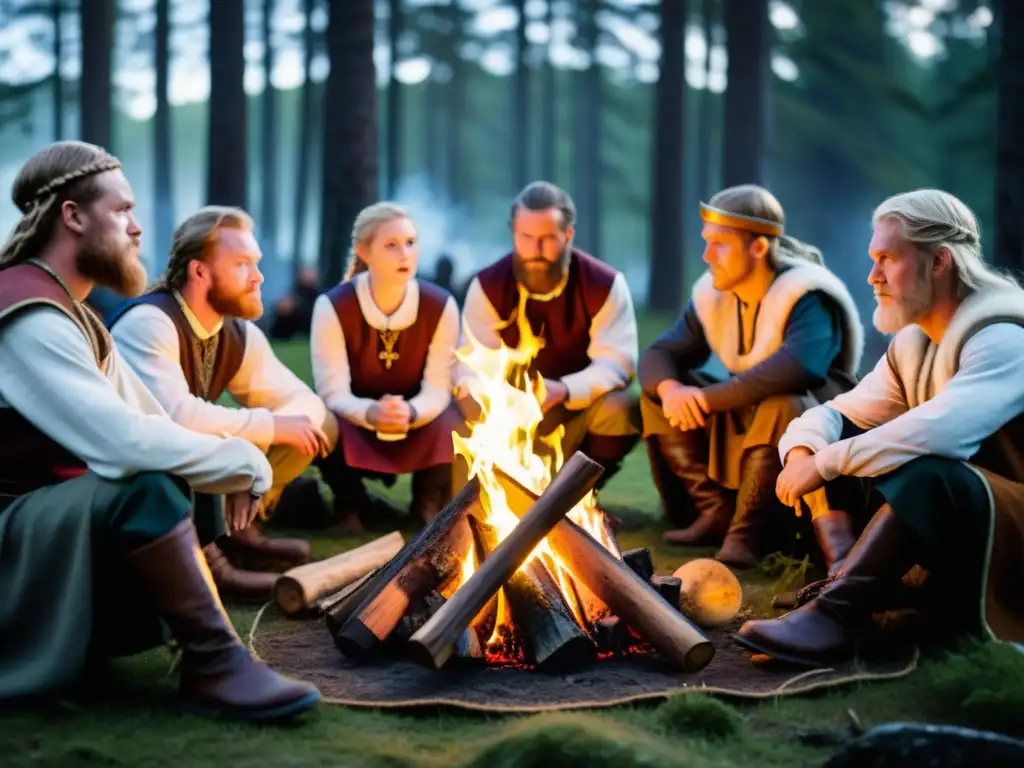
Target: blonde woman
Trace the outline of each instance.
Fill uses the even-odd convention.
[[[451,401],[451,372],[459,336],[459,314],[455,300],[447,291],[417,278],[418,248],[416,228],[405,209],[391,202],[378,202],[359,213],[353,227],[350,263],[344,281],[316,300],[311,329],[311,358],[316,390],[339,420],[341,440],[333,454],[321,463],[324,479],[333,490],[339,531],[354,532],[363,529],[360,514],[369,503],[362,479],[370,477],[388,480],[412,472],[412,515],[425,523],[438,513],[450,496],[453,443],[451,433],[462,423]]]

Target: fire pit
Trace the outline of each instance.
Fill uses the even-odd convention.
[[[487,664],[562,670],[583,667],[608,656],[656,651],[684,671],[698,671],[709,663],[715,651],[708,638],[650,583],[651,573],[640,573],[627,566],[605,514],[599,509],[593,489],[604,469],[579,451],[564,462],[561,447],[563,426],[540,438],[538,428],[544,417],[544,381],[530,372],[530,365],[542,345],[519,308],[519,346],[491,349],[474,342],[458,353],[461,363],[475,374],[468,388],[483,413],[465,438],[453,433],[455,452],[468,464],[470,481],[448,506],[387,564],[328,610],[326,623],[339,650],[351,659],[365,659],[384,650],[400,650],[427,668],[441,669],[452,657],[482,661]]]

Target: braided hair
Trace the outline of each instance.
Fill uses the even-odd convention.
[[[222,228],[251,232],[254,228],[254,222],[247,212],[237,207],[211,205],[203,207],[183,221],[173,234],[167,269],[162,277],[152,286],[151,290],[180,291],[188,280],[188,266],[194,260],[201,260],[216,231]]]
[[[96,179],[99,174],[121,168],[120,161],[101,147],[78,141],[61,141],[48,146],[31,157],[19,171],[12,188],[12,199],[23,215],[0,250],[0,269],[16,265],[39,253],[49,240],[60,217],[63,203],[70,200],[81,206],[87,206],[99,197],[102,190]]]
[[[393,220],[409,218],[409,214],[405,208],[393,202],[387,201],[379,201],[364,208],[357,216],[353,225],[348,264],[343,278],[343,282],[351,279],[360,273],[368,270],[368,264],[358,255],[357,246],[362,245],[367,246],[372,241],[380,227]]]

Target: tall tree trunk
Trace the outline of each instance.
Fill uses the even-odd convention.
[[[247,119],[247,101],[244,89],[244,0],[218,0],[210,4],[209,17],[210,65],[210,85],[208,131],[208,152],[206,198],[208,204],[228,205],[246,207],[248,194]]]
[[[462,123],[465,119],[467,80],[467,68],[463,59],[461,49],[466,36],[465,24],[468,19],[460,4],[460,0],[450,0],[446,10],[451,32],[451,43],[447,54],[451,77],[444,90],[447,94],[447,129],[444,141],[446,148],[446,168],[445,172],[449,196],[452,202],[457,205],[466,202],[469,193],[467,181],[468,175],[463,167]]]
[[[1024,271],[1024,150],[1021,145],[1020,129],[1024,122],[1024,40],[1019,33],[1024,23],[1024,5],[1016,0],[1002,0],[1000,13],[1001,36],[997,75],[998,96],[995,218],[996,240],[991,259],[996,264],[1020,272]]]
[[[663,0],[659,3],[661,55],[655,101],[654,146],[652,176],[651,252],[648,297],[651,308],[663,311],[678,311],[683,287],[684,246],[684,170],[685,32],[687,9],[685,0]]]
[[[404,13],[401,0],[389,0],[389,78],[386,96],[387,102],[386,145],[387,195],[393,199],[396,195],[403,168],[403,118],[401,84],[396,75],[396,69],[400,59],[398,48],[404,25]]]
[[[62,0],[52,0],[51,7],[51,16],[54,32],[53,56],[54,60],[54,73],[52,95],[53,121],[54,141],[61,141],[64,136],[64,94],[63,81],[61,75],[61,64],[63,59],[62,42]]]
[[[95,0],[87,4],[82,2],[79,13],[80,30],[82,45],[81,61],[82,65],[80,84],[80,134],[81,140],[112,150],[112,115],[113,111],[112,54],[114,43],[115,0]]]
[[[542,75],[542,98],[539,105],[541,112],[541,130],[540,145],[542,150],[541,175],[545,180],[554,181],[556,173],[557,121],[555,107],[557,94],[553,53],[554,45],[551,31],[555,20],[554,8],[555,4],[554,0],[547,0],[547,9],[546,22],[549,35]]]
[[[708,86],[709,82],[711,54],[714,38],[715,21],[714,14],[714,0],[701,0],[701,15],[704,37],[706,45],[703,67],[705,78],[704,88],[700,91],[698,108],[697,165],[697,194],[699,199],[704,199],[711,194],[710,185],[712,152],[710,150],[713,138],[712,130],[715,99]]]
[[[274,0],[264,0],[261,31],[264,43],[263,69],[264,73],[264,88],[262,96],[261,129],[261,159],[262,173],[260,213],[261,249],[265,258],[272,261],[278,256],[278,118],[278,95],[272,83],[272,75],[274,60],[274,50],[272,42],[272,21],[275,4]]]
[[[601,150],[602,85],[602,69],[596,55],[599,32],[596,15],[602,4],[601,0],[582,0],[579,24],[580,46],[590,54],[590,63],[587,69],[579,74],[580,87],[578,95],[579,103],[575,128],[576,137],[575,150],[575,195],[579,216],[576,238],[582,249],[601,259],[601,183],[603,174]]]
[[[297,158],[294,197],[292,243],[292,255],[293,281],[297,281],[302,262],[308,193],[310,170],[310,146],[313,140],[313,102],[312,63],[315,52],[315,38],[312,26],[312,19],[315,8],[316,0],[304,0],[303,7],[305,24],[303,34],[304,64],[304,75],[300,98],[299,120],[297,133],[298,139],[296,148]]]
[[[173,205],[171,119],[168,95],[169,76],[170,0],[156,0],[155,55],[155,87],[156,109],[153,122],[154,136],[154,186],[155,246],[157,262],[162,266],[164,255],[168,253],[173,231],[174,213]]]
[[[529,72],[526,59],[528,44],[526,33],[527,20],[526,9],[526,0],[514,0],[514,5],[517,13],[515,66],[511,93],[512,103],[510,111],[510,177],[516,189],[521,189],[527,184],[529,173],[528,147],[530,134],[529,95]]]
[[[724,100],[724,134],[722,164],[722,186],[727,187],[747,183],[763,183],[763,159],[766,141],[766,106],[769,83],[770,29],[767,0],[725,0],[723,17],[728,58],[728,84]]]
[[[321,217],[321,283],[326,288],[341,281],[349,249],[352,224],[358,212],[378,198],[377,100],[373,54],[374,42],[374,0],[330,0],[327,39],[330,68],[324,99],[323,188],[323,213]]]

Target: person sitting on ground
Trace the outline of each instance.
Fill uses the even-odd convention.
[[[416,276],[418,251],[416,227],[404,208],[389,202],[379,202],[363,209],[353,225],[351,258],[344,281],[316,300],[311,333],[311,358],[316,390],[339,419],[340,439],[337,448],[318,464],[335,497],[335,510],[341,532],[361,531],[369,497],[362,480],[372,477],[391,478],[412,472],[412,516],[421,523],[431,520],[450,498],[454,452],[452,434],[462,422],[451,400],[451,374],[459,332],[458,307],[450,293]]]
[[[200,433],[243,437],[266,453],[274,470],[274,485],[264,496],[260,517],[267,520],[286,499],[284,489],[297,479],[316,456],[332,449],[337,433],[335,421],[315,392],[279,360],[263,332],[252,322],[262,316],[260,250],[253,234],[253,221],[245,211],[234,207],[208,206],[188,217],[174,232],[167,271],[148,293],[126,305],[107,322],[119,351],[175,421]],[[256,523],[233,536],[225,537],[223,528],[207,533],[205,552],[219,590],[227,597],[269,599],[277,574],[234,567],[270,561],[294,566],[307,560],[310,546],[305,540],[267,538]],[[234,408],[216,403],[225,391],[242,407]],[[198,504],[222,505],[221,497],[197,498]]]
[[[863,328],[854,302],[843,282],[821,264],[821,252],[785,234],[782,204],[767,190],[754,184],[725,189],[700,206],[708,271],[698,280],[684,314],[645,351],[639,364],[644,430],[653,472],[667,518],[689,526],[665,533],[666,543],[684,545],[721,545],[715,558],[734,568],[751,568],[772,551],[789,549],[794,537],[791,519],[775,500],[775,481],[782,468],[776,446],[788,424],[802,411],[853,385],[863,350]],[[815,498],[812,507],[814,529],[827,567],[832,567],[853,544],[854,532],[848,513],[830,508],[826,499]],[[731,375],[722,382],[699,370],[714,354]]]
[[[911,571],[926,573],[924,594],[937,597],[911,602],[926,613],[931,605],[939,626],[952,633],[975,632],[1013,642],[1024,641],[1024,475],[1024,289],[985,265],[977,220],[965,203],[941,190],[922,189],[890,197],[876,209],[869,251],[873,263],[868,279],[876,295],[875,326],[884,333],[895,334],[885,355],[854,389],[808,411],[791,423],[778,447],[785,466],[777,481],[778,498],[787,505],[842,478],[856,478],[865,488],[864,499],[850,499],[853,504],[875,503],[876,511],[838,572],[818,585],[817,596],[778,619],[747,622],[733,638],[745,648],[786,661],[817,667],[854,657],[859,643],[871,634],[873,614],[901,607],[901,584]]]
[[[226,615],[203,558],[189,503],[189,490],[226,494],[231,533],[247,528],[272,484],[272,470],[264,455],[248,440],[196,432],[174,423],[122,358],[97,314],[82,303],[96,284],[136,297],[147,284],[139,253],[141,230],[133,216],[134,198],[117,159],[98,146],[69,141],[52,144],[32,156],[15,177],[12,197],[22,216],[0,254],[0,581],[5,589],[0,617],[0,701],[55,694],[69,687],[105,658],[136,653],[163,644],[167,628],[181,651],[180,701],[198,714],[263,720],[287,717],[316,705],[320,695],[313,686],[282,677],[250,656]]]

